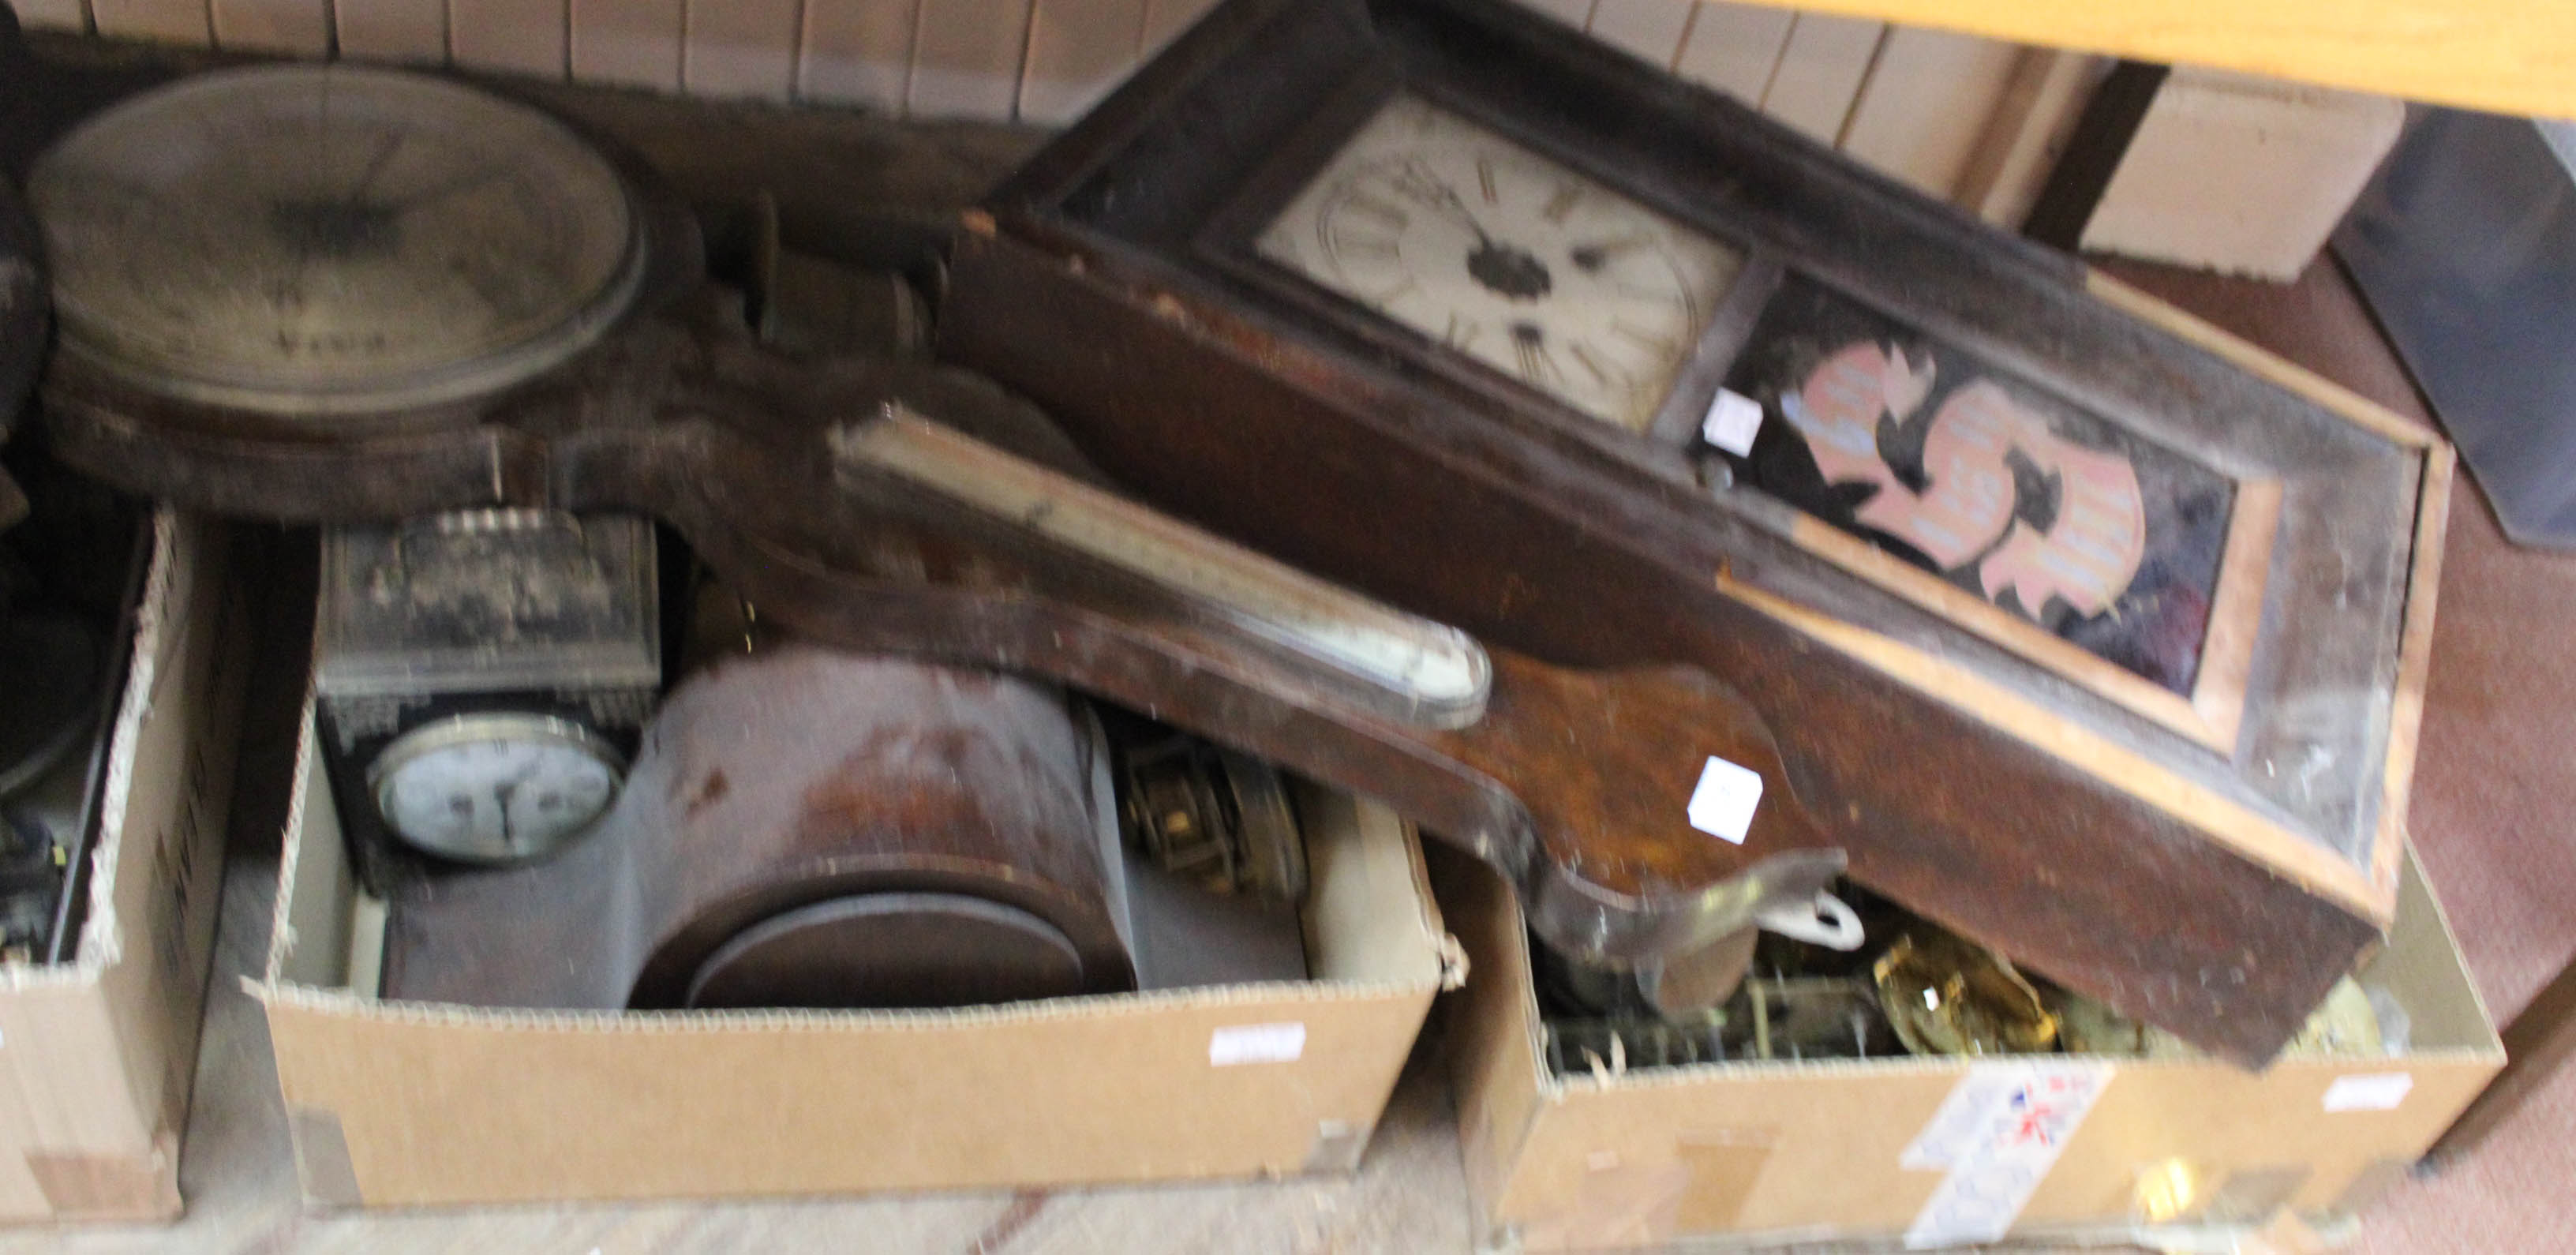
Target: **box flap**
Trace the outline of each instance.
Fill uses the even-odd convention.
[[[1294,795],[1297,813],[1307,832],[1312,888],[1305,906],[1311,976],[1318,980],[1438,985],[1444,979],[1446,935],[1431,896],[1419,843],[1410,836],[1411,826],[1382,805],[1361,802],[1343,793],[1299,780]]]

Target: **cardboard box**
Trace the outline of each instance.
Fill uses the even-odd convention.
[[[2502,1064],[2502,1050],[2439,910],[2410,856],[2391,938],[2362,974],[2395,994],[2411,1018],[2411,1048],[2401,1056],[2367,1059],[2286,1057],[2258,1075],[2212,1060],[2112,1060],[2063,1055],[1973,1062],[1926,1058],[1714,1064],[1573,1076],[1546,1073],[1525,930],[1509,894],[1479,866],[1444,856],[1433,861],[1443,908],[1466,948],[1476,977],[1453,1008],[1452,1047],[1467,1178],[1486,1224],[1532,1251],[1636,1245],[1687,1236],[1726,1235],[1751,1245],[1819,1238],[1958,1241],[1973,1219],[1942,1210],[1987,1186],[2006,1206],[1992,1221],[2024,1239],[2113,1240],[2151,1230],[2255,1228],[2277,1217],[2344,1213],[2365,1203],[2421,1154]],[[2039,1094],[2062,1081],[2080,1087],[2038,1156],[1972,1165],[1943,1136],[2018,1085]],[[2007,1175],[2026,1169],[2038,1181],[2014,1214]]]
[[[226,535],[216,523],[163,511],[153,519],[155,545],[140,610],[126,690],[117,705],[87,915],[72,963],[0,968],[0,1221],[168,1220],[181,1211],[177,1167],[212,950],[243,667],[238,607],[225,584]]]
[[[2406,111],[2398,100],[2197,67],[2176,67],[2157,94],[2081,234],[2082,249],[2284,282],[2295,279],[2318,252],[2397,140]]]
[[[1383,807],[1316,790],[1303,795],[1312,882],[1304,913],[1310,980],[940,1010],[841,1012],[527,1012],[377,1001],[383,909],[357,894],[313,737],[309,703],[268,960],[252,991],[265,1005],[305,1199],[320,1208],[695,1196],[798,1195],[1250,1177],[1346,1171],[1356,1166],[1435,994],[1462,973],[1431,901],[1412,831]]]

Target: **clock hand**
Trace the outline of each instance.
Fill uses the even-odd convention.
[[[1456,190],[1418,161],[1409,161],[1387,180],[1395,194],[1467,227],[1476,236],[1476,245],[1465,257],[1467,272],[1490,290],[1515,301],[1533,301],[1546,297],[1553,285],[1547,267],[1536,255],[1518,246],[1498,241],[1487,231]]]
[[[1569,250],[1569,259],[1586,274],[1598,274],[1615,256],[1651,244],[1650,240],[1635,234],[1576,246]]]
[[[343,204],[347,210],[354,211],[362,205],[373,184],[387,166],[393,156],[409,138],[408,133],[397,131],[388,136],[368,162]]]
[[[271,207],[272,220],[292,238],[292,252],[284,281],[268,285],[269,300],[281,318],[292,319],[299,314],[303,300],[303,280],[317,249],[328,239],[334,249],[352,247],[356,241],[370,234],[366,226],[372,216],[362,212],[373,184],[409,136],[399,130],[383,138],[347,194],[334,201],[326,198],[311,204],[281,203]],[[326,78],[324,102],[324,139],[326,147],[331,130],[328,114],[328,82]],[[279,332],[281,348],[291,344],[293,337],[283,329]]]
[[[1465,226],[1477,236],[1480,247],[1490,247],[1493,243],[1492,238],[1454,190],[1443,188],[1447,195],[1439,201],[1432,204],[1433,208],[1448,215]]]
[[[510,806],[510,802],[521,782],[518,778],[495,785],[494,794],[498,808],[502,839],[505,847],[515,842]]]
[[[1493,248],[1494,241],[1455,189],[1416,163],[1409,163],[1389,181],[1399,195],[1465,226],[1476,235],[1481,248]]]

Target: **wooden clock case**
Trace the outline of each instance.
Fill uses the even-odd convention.
[[[1741,107],[1515,8],[1483,0],[1232,0],[1029,163],[965,223],[939,351],[1033,397],[1110,473],[1181,516],[1521,654],[1594,674],[1695,673],[1702,690],[1741,694],[1779,746],[1791,791],[1860,879],[2065,984],[2248,1064],[2267,1059],[2389,924],[2452,463],[2447,447],[2384,412],[2029,244],[2002,235],[1852,165]],[[1245,243],[1377,107],[1400,93],[1432,101],[1746,253],[1742,279],[1709,321],[1663,413],[1641,434],[1613,428],[1260,259]],[[1777,470],[1784,398],[1844,341],[1898,363],[1936,359],[1950,396],[1983,379],[2035,418],[2030,440],[2122,461],[2142,505],[2140,572],[2154,573],[2160,618],[2135,596],[2091,615],[2003,600],[1973,560],[1952,571],[1820,506]],[[1597,840],[1589,877],[1610,889],[1653,889],[1681,849],[1710,881],[1739,853],[1692,830],[1677,809]],[[1749,458],[1708,447],[1698,422],[1722,387],[1763,402],[1772,416]],[[1700,762],[1685,716],[1627,736],[1640,779]]]

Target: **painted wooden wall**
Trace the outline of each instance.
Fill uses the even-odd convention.
[[[14,0],[30,25],[247,50],[437,64],[720,96],[859,106],[912,116],[977,118],[1057,125],[1074,118],[1213,4],[1215,0]],[[1927,191],[2000,222],[2019,221],[2103,66],[2094,58],[1879,22],[1708,0],[1521,0],[1567,24],[1686,77],[1720,88],[1789,125]]]

